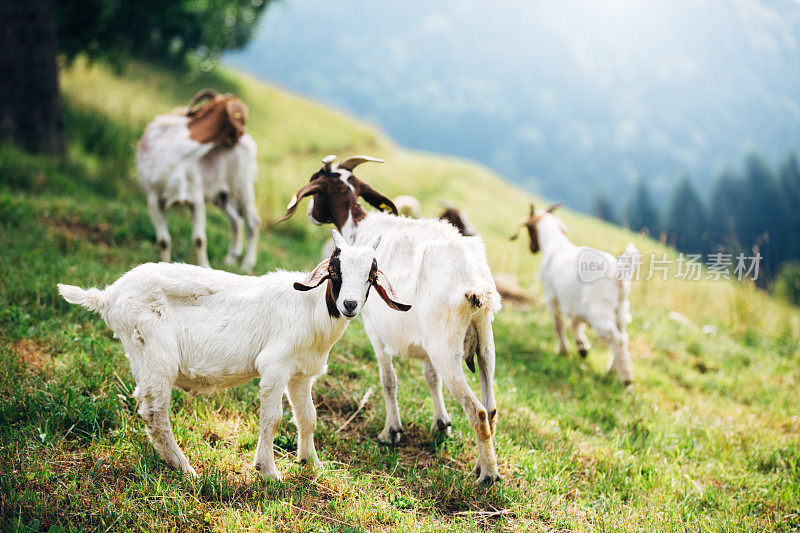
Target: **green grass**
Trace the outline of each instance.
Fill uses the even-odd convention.
[[[723,282],[650,281],[634,283],[630,335],[637,382],[631,392],[602,371],[608,352],[596,342],[588,360],[556,356],[554,336],[535,273],[538,262],[521,242],[508,243],[507,236],[527,209],[528,196],[473,163],[401,150],[372,128],[227,69],[191,81],[146,65],[134,64],[122,75],[80,61],[62,73],[70,156],[64,161],[29,156],[10,146],[0,146],[0,528],[6,530],[252,530],[331,531],[400,530],[790,530],[800,528],[800,312],[747,286]],[[61,301],[54,288],[57,282],[104,286],[136,264],[157,259],[152,227],[135,180],[132,153],[141,129],[153,115],[184,103],[205,84],[240,94],[251,108],[249,128],[259,143],[260,175],[256,194],[264,223],[257,270],[313,267],[329,229],[313,227],[303,216],[274,227],[288,199],[317,168],[323,155],[365,153],[385,158],[388,164],[361,167],[361,177],[388,194],[416,194],[427,214],[436,214],[438,197],[465,207],[487,241],[492,270],[513,276],[535,297],[529,306],[504,308],[495,321],[499,417],[496,444],[504,481],[488,490],[474,488],[469,473],[476,456],[470,428],[458,405],[446,398],[454,420],[453,437],[438,441],[429,434],[431,404],[417,361],[396,361],[406,439],[396,448],[376,443],[384,415],[376,365],[362,327],[354,322],[331,353],[328,372],[314,388],[319,415],[316,439],[324,469],[316,473],[293,463],[297,436],[287,407],[276,445],[285,482],[264,485],[250,466],[257,439],[257,385],[253,383],[206,397],[174,391],[171,413],[177,440],[202,477],[184,480],[159,460],[148,443],[131,394],[134,384],[121,347],[98,317]],[[562,212],[574,241],[618,252],[632,239],[642,251],[673,254],[655,242],[569,211]],[[212,207],[209,217],[209,252],[213,265],[220,268],[229,237],[225,219]],[[169,214],[177,260],[191,261],[188,214],[177,210]],[[340,430],[371,386],[375,393],[349,425]],[[667,317],[669,310],[688,316],[688,327]],[[700,331],[706,323],[718,327],[714,337]]]

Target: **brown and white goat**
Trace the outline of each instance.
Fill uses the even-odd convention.
[[[208,267],[205,202],[213,202],[223,210],[230,222],[232,235],[224,264],[233,265],[242,258],[244,243],[243,229],[247,229],[248,247],[241,266],[244,271],[251,271],[255,267],[260,219],[255,204],[254,183],[257,177],[257,147],[252,137],[244,131],[248,111],[244,103],[230,95],[219,95],[215,91],[207,89],[195,95],[187,109],[158,116],[147,126],[136,150],[136,160],[139,183],[147,198],[149,212],[155,228],[157,241],[162,261],[171,261],[171,241],[164,210],[173,205],[188,205],[192,212],[193,222],[192,241],[196,250],[198,265]],[[208,97],[209,102],[202,106],[196,105]]]
[[[399,217],[392,201],[352,174],[356,166],[368,161],[382,162],[372,157],[358,156],[334,165],[335,156],[328,156],[323,161],[323,166],[293,198],[280,222],[293,216],[302,197],[312,196],[307,214],[314,224],[334,224],[351,244],[359,245],[381,235],[384,243],[375,255],[400,297],[414,307],[407,313],[388,313],[378,305],[376,297],[369,298],[362,312],[364,326],[377,357],[386,408],[386,424],[378,438],[393,445],[401,440],[402,428],[396,394],[397,382],[392,362],[392,356],[408,356],[423,360],[424,375],[433,401],[433,430],[448,434],[451,423],[442,394],[443,382],[464,410],[475,433],[479,456],[474,472],[480,484],[490,484],[499,479],[493,441],[497,410],[493,387],[495,352],[492,329],[493,316],[500,310],[500,298],[489,270],[483,242],[480,237],[462,237],[452,225],[439,220]],[[481,401],[473,392],[464,374],[462,360],[472,366],[476,355],[480,379]],[[393,213],[365,212],[359,204],[359,196],[373,206]]]

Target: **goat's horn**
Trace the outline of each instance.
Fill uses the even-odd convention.
[[[532,204],[531,202],[530,207],[529,217],[533,217],[535,212],[535,208],[533,202]]]
[[[208,88],[200,90],[198,93],[197,92],[190,102],[187,108],[190,113],[197,103],[203,99],[208,98],[212,99],[218,96],[219,94],[216,90]]]
[[[332,164],[336,159],[336,155],[331,154],[323,158],[322,161],[324,170],[329,171],[331,170],[331,166]]]
[[[549,213],[553,213],[554,211],[562,206],[562,202],[558,202],[548,207],[546,211]]]
[[[517,226],[515,231],[509,238],[510,241],[516,240],[519,234],[519,231],[527,224],[528,220],[529,219],[523,219]]]
[[[447,209],[454,209],[454,206],[447,201],[443,199],[437,199],[438,203],[443,207]]]
[[[359,156],[354,156],[338,164],[338,168],[343,168],[352,172],[354,168],[361,164],[366,162],[370,162],[383,163],[384,160],[376,158],[369,156],[361,155],[357,155]]]

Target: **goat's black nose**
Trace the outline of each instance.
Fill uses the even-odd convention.
[[[348,313],[352,313],[356,308],[358,303],[354,300],[346,300],[342,303],[345,309]]]

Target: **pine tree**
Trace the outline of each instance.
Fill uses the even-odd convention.
[[[639,232],[644,231],[657,237],[660,230],[658,211],[652,202],[651,195],[645,179],[640,178],[637,184],[632,197],[628,202],[626,208],[626,217],[628,226],[631,230]]]
[[[666,229],[669,234],[670,242],[674,243],[677,249],[687,252],[705,254],[710,250],[707,219],[704,206],[688,175],[683,175],[679,180],[674,190],[671,201],[666,214]]]
[[[736,221],[738,234],[742,245],[750,249],[757,249],[762,257],[763,272],[766,278],[772,277],[782,259],[787,233],[786,222],[787,218],[783,203],[773,172],[759,154],[754,153],[747,157],[745,173],[742,210]]]
[[[719,248],[731,253],[737,253],[743,249],[737,230],[737,220],[744,215],[743,188],[743,182],[741,178],[727,169],[717,177],[710,196],[709,205],[709,222],[710,236],[713,243],[713,248]]]
[[[619,220],[616,215],[613,206],[608,198],[604,193],[599,192],[595,194],[593,205],[593,212],[596,217],[602,220],[615,224],[619,224]]]
[[[787,226],[786,235],[786,249],[784,255],[784,260],[800,260],[800,164],[796,153],[791,153],[781,167],[779,189],[782,197]]]

